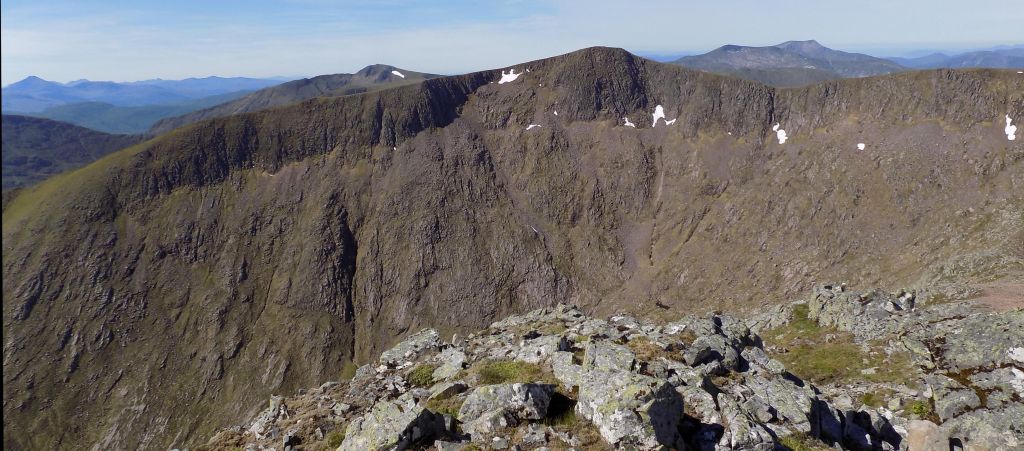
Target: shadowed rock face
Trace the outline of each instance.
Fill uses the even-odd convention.
[[[834,82],[786,91],[639,59],[620,50],[597,48],[515,66],[519,79],[499,84],[500,70],[448,77],[364,95],[310,100],[293,106],[200,122],[4,199],[4,432],[6,448],[161,447],[193,443],[220,426],[255,413],[270,393],[286,393],[335,378],[354,361],[362,363],[404,334],[432,325],[446,334],[480,327],[505,314],[571,301],[598,312],[621,308],[651,314],[720,308],[741,309],[797,292],[819,278],[894,285],[946,277],[931,266],[960,267],[957,278],[998,277],[1021,267],[1022,141],[1006,141],[1001,117],[1024,115],[1024,77],[1001,71],[938,71]],[[771,127],[778,122],[791,139],[779,146]],[[662,105],[667,119],[650,127],[656,105]],[[965,255],[977,264],[955,265]],[[624,116],[639,128],[622,127]]]

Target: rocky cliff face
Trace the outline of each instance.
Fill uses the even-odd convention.
[[[726,315],[686,316],[661,325],[622,315],[590,320],[578,309],[562,305],[506,318],[481,331],[443,341],[433,328],[418,332],[358,370],[351,381],[327,383],[292,397],[272,397],[269,407],[243,426],[223,430],[199,449],[369,450],[398,449],[672,449],[727,450],[823,449],[871,450],[1004,449],[1024,447],[1024,428],[1018,420],[1024,415],[1024,310],[993,311],[975,303],[919,305],[914,293],[854,292],[838,286],[818,287],[809,299],[781,306],[745,320]],[[799,371],[812,358],[815,365],[845,364],[822,380],[812,368],[809,379]],[[796,366],[782,363],[806,346],[831,355],[802,357]],[[800,344],[787,336],[798,330]]]
[[[646,61],[614,49],[590,49],[560,57],[345,98],[313,99],[293,106],[196,123],[6,198],[3,217],[5,446],[16,448],[122,448],[184,446],[254,412],[271,393],[287,393],[335,379],[410,332],[433,326],[444,335],[479,328],[507,315],[568,301],[597,313],[625,309],[652,317],[716,308],[739,310],[799,293],[819,278],[890,284],[964,284],[963,296],[974,282],[1019,281],[1024,256],[1021,200],[1024,146],[1003,134],[1003,116],[1024,117],[1024,77],[1000,71],[936,71],[830,83],[788,91]],[[781,145],[776,123],[789,137]]]

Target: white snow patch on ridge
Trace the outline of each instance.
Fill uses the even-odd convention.
[[[635,128],[636,127],[634,123],[631,122],[628,118],[629,117],[624,117],[624,125],[626,126]]]
[[[788,138],[787,134],[785,130],[780,128],[780,124],[776,123],[771,130],[776,131],[777,137],[779,144],[784,144]]]
[[[1006,126],[1004,130],[1007,136],[1008,140],[1013,141],[1016,137],[1015,135],[1017,128],[1016,126],[1012,125],[1012,120],[1009,115],[1005,115]]]
[[[537,124],[529,124],[526,130],[530,130],[534,128],[541,127],[541,125]]]
[[[400,77],[404,79],[405,77],[405,75],[400,72],[396,70],[394,70],[390,72],[392,73],[392,74]]]
[[[652,128],[656,126],[658,119],[664,119],[665,115],[664,110],[662,105],[657,105],[653,114]]]
[[[666,125],[671,125],[676,122],[676,118],[668,121],[665,115],[664,109],[662,105],[657,105],[653,114],[652,115],[653,120],[652,121],[652,128],[656,126],[659,119],[663,119]]]
[[[511,68],[507,74],[503,70],[501,78],[498,83],[502,84],[514,81],[523,73],[516,74],[514,68]]]

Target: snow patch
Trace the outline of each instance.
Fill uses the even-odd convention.
[[[503,71],[501,78],[498,82],[500,84],[511,82],[516,80],[523,73],[516,74],[514,68],[511,68],[507,74]]]
[[[626,126],[635,128],[637,126],[629,120],[628,117],[624,117],[624,125]]]
[[[658,119],[664,119],[665,115],[664,110],[662,105],[657,105],[653,114],[652,129],[657,123]]]
[[[391,71],[392,74],[404,79],[405,77],[405,75],[400,72],[396,70]]]
[[[866,146],[865,143],[858,143],[857,146],[858,150],[865,150]]]
[[[1006,126],[1004,132],[1006,133],[1008,140],[1012,141],[1016,139],[1016,136],[1015,136],[1017,128],[1016,126],[1012,125],[1012,120],[1009,115],[1005,115]]]
[[[529,124],[526,130],[530,130],[534,128],[541,127],[541,125],[537,124]]]
[[[785,130],[780,128],[780,124],[776,123],[773,127],[772,130],[776,132],[779,144],[784,144],[788,138],[787,134]]]
[[[663,119],[666,125],[671,125],[676,122],[677,118],[671,120],[667,120],[665,114],[664,109],[662,105],[657,105],[653,114],[652,115],[652,128],[656,126],[659,119]]]

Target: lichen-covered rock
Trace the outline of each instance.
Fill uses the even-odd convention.
[[[725,336],[716,334],[699,336],[686,351],[683,355],[684,360],[693,367],[713,361],[721,362],[722,366],[727,369],[736,369],[739,364],[739,353]]]
[[[408,337],[390,349],[382,353],[379,359],[380,363],[386,365],[395,365],[414,360],[421,354],[433,350],[438,349],[442,344],[437,331],[433,329],[425,329]]]
[[[613,343],[592,341],[586,344],[583,360],[583,367],[587,370],[593,370],[606,371],[610,370],[627,371],[632,370],[635,359],[634,353],[627,347]]]
[[[932,392],[936,413],[942,421],[946,421],[962,413],[980,406],[981,400],[974,390],[968,388],[954,380],[942,375],[928,375],[925,380]]]
[[[459,418],[463,419],[463,430],[472,435],[492,433],[500,427],[506,427],[524,420],[540,420],[546,416],[555,387],[547,384],[527,384],[516,383],[508,384],[485,385],[474,390],[466,398],[459,411]]]
[[[542,336],[533,339],[525,340],[523,344],[516,353],[514,359],[529,363],[540,363],[558,351],[564,351],[569,349],[569,343],[563,336]]]
[[[578,396],[576,407],[577,412],[594,423],[605,440],[614,445],[644,449],[655,449],[659,446],[679,446],[681,438],[677,429],[683,413],[683,400],[670,384],[665,381],[633,373],[623,369],[632,359],[619,346],[595,346],[587,348],[594,351],[594,357],[589,360],[589,366],[576,367],[561,354],[558,359],[559,369],[554,373],[568,390],[577,390]]]
[[[371,410],[364,415],[353,420],[347,427],[344,440],[337,451],[363,451],[404,450],[417,443],[433,439],[445,433],[445,424],[443,416],[426,409],[410,396],[404,396],[392,401],[381,401],[375,404]]]
[[[443,350],[437,357],[440,364],[432,374],[433,380],[447,380],[456,376],[463,370],[467,357],[465,353],[460,349],[454,347],[450,347]]]
[[[428,330],[388,351],[389,358],[359,368],[350,382],[327,384],[294,402],[278,399],[242,431],[244,441],[267,448],[282,445],[282,433],[301,446],[322,442],[326,436],[319,426],[347,425],[347,449],[399,449],[438,440],[439,448],[534,449],[563,446],[581,448],[613,446],[622,449],[774,450],[790,435],[821,440],[823,445],[849,450],[905,450],[908,443],[962,443],[969,449],[1013,449],[1024,443],[1021,427],[1024,349],[1014,343],[1022,323],[1019,311],[994,314],[958,304],[931,307],[914,304],[908,293],[870,292],[865,296],[841,286],[816,290],[817,301],[804,304],[818,310],[819,328],[835,328],[797,337],[804,342],[835,340],[848,331],[864,352],[905,353],[916,367],[900,383],[877,379],[881,373],[868,374],[864,380],[838,380],[816,385],[787,371],[785,352],[773,346],[769,354],[750,324],[726,315],[687,316],[661,327],[623,314],[606,320],[588,319],[571,306],[541,309],[493,323],[488,330],[444,345]],[[407,373],[424,365],[439,365],[432,374],[439,382],[428,388],[409,386]],[[754,323],[782,327],[805,307],[796,303]],[[494,360],[502,361],[501,384],[479,385]],[[555,386],[526,382],[546,379],[551,374],[564,389],[555,394]],[[313,405],[322,417],[316,422],[299,423]],[[863,325],[842,317],[841,312],[866,315]],[[909,420],[938,417],[940,425]],[[1001,336],[985,337],[987,326]],[[456,369],[466,378],[452,381]],[[861,338],[870,331],[883,335]],[[991,355],[973,355],[989,348]]]
[[[770,431],[764,426],[764,422],[759,422],[744,410],[734,397],[726,395],[718,398],[724,421],[727,426],[723,435],[718,443],[722,448],[732,450],[757,451],[771,451],[775,449],[775,441]]]
[[[1019,401],[996,409],[976,410],[969,414],[961,415],[941,425],[942,433],[949,437],[957,438],[967,450],[1013,450],[1024,449],[1024,414],[1024,406]]]

